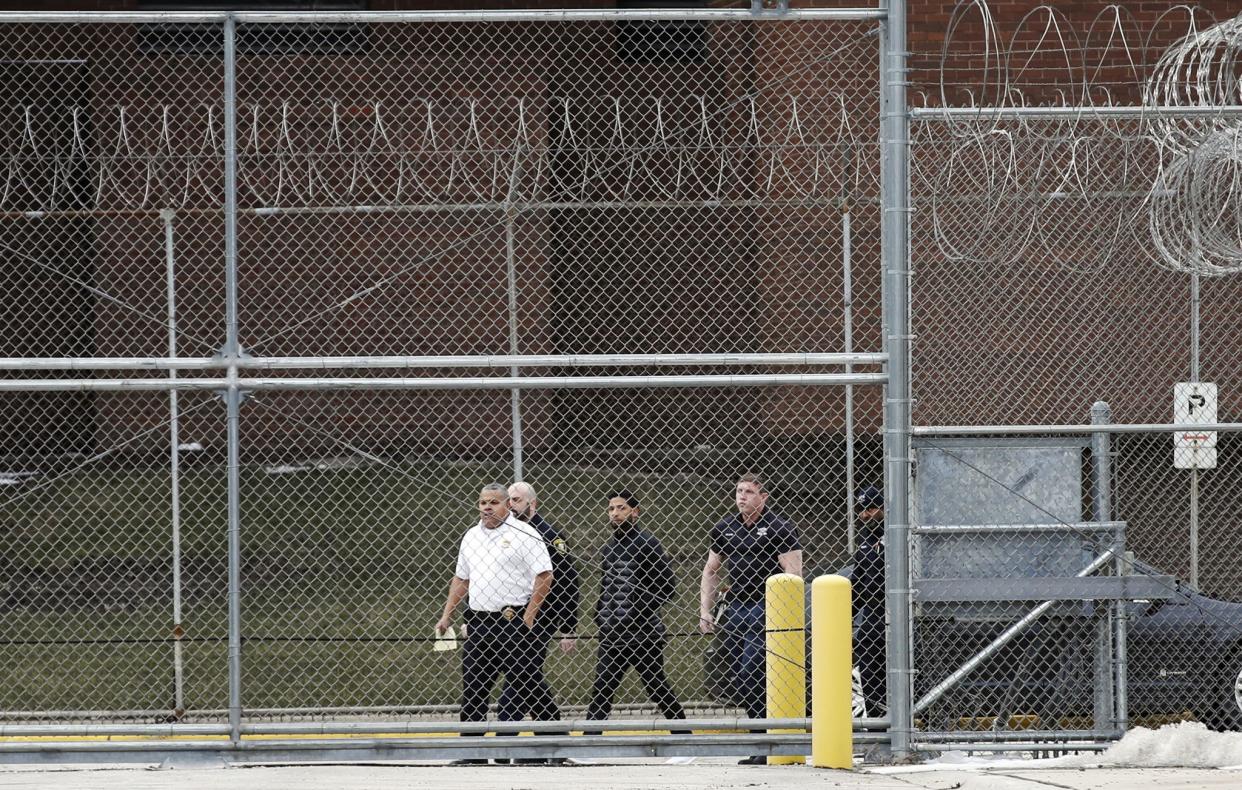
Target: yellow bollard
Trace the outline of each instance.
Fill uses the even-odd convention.
[[[849,769],[853,767],[851,685],[852,659],[852,627],[851,588],[849,580],[836,574],[816,577],[812,583],[812,766],[819,767]]]
[[[804,580],[798,575],[780,574],[767,578],[765,594],[766,644],[766,709],[768,718],[800,718],[806,716],[805,627],[805,601]],[[805,756],[784,755],[767,757],[767,765],[805,764]],[[799,733],[803,730],[774,729],[769,733]]]

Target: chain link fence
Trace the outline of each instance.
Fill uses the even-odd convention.
[[[462,670],[485,643],[520,699],[486,716],[551,718],[523,667],[541,666],[558,716],[579,721],[604,711],[639,728],[657,715],[737,721],[762,717],[764,629],[737,568],[746,473],[760,475],[767,512],[754,537],[809,578],[903,557],[907,525],[856,520],[856,510],[895,490],[884,448],[886,330],[881,258],[881,11],[737,11],[289,16],[186,14],[85,21],[3,18],[0,225],[5,290],[0,423],[0,662],[0,718],[19,725],[102,723],[272,727],[322,723],[454,729],[463,702]],[[1074,17],[1048,7],[1011,21],[972,1],[913,24],[916,51],[929,24],[946,33],[941,51],[912,57],[910,192],[912,416],[909,634],[891,608],[905,593],[868,587],[856,595],[856,717],[910,709],[915,745],[1106,741],[1132,725],[1191,719],[1231,728],[1242,722],[1242,583],[1234,566],[1238,386],[1237,23],[1187,8]],[[484,485],[517,483],[555,533],[509,522],[505,549],[530,543],[532,577],[549,563],[559,615],[528,641],[499,622],[454,612],[456,650],[436,636],[465,535],[479,519]],[[633,494],[646,555],[622,553],[615,517]],[[609,634],[618,600],[643,612],[642,641]],[[803,661],[777,658],[776,689],[801,694]],[[483,598],[501,581],[485,573],[471,585]]]
[[[728,562],[707,607],[719,627],[704,634],[699,595],[714,525],[738,511],[734,491],[743,473],[763,475],[769,513],[787,521],[807,577],[846,566],[853,545],[853,488],[882,483],[876,11],[778,21],[719,15],[541,16],[273,19],[166,16],[159,22],[4,22],[2,247],[5,255],[6,408],[0,410],[3,645],[0,715],[10,723],[225,723],[238,702],[243,723],[457,721],[465,646],[438,651],[436,631],[464,535],[479,519],[480,488],[522,480],[534,487],[538,513],[561,531],[539,548],[578,572],[580,593],[546,643],[546,678],[563,719],[588,715],[597,678],[613,670],[602,661],[599,601],[611,585],[626,584],[635,607],[658,595],[649,579],[608,559],[610,494],[628,489],[640,503],[637,525],[660,542],[671,586],[645,638],[658,648],[671,693],[690,718],[746,717],[745,689],[763,685],[763,625],[734,647]],[[626,672],[611,698],[613,718],[640,721],[658,711],[646,672]],[[230,635],[230,532],[236,530],[239,635]],[[246,382],[234,418],[225,359]],[[498,657],[512,685],[525,654]],[[230,650],[240,649],[239,675],[230,681]],[[803,684],[802,659],[785,682]]]
[[[1236,8],[1078,9],[1041,7],[1022,18],[1004,18],[983,3],[960,3],[947,21],[943,50],[914,59],[925,107],[914,110],[912,276],[913,377],[915,434],[912,558],[915,725],[925,740],[976,742],[1114,737],[1127,727],[1191,719],[1234,730],[1242,720],[1242,579],[1236,571],[1237,494],[1238,312],[1242,299],[1237,211],[1238,120]],[[1198,430],[1193,422],[1227,424]]]

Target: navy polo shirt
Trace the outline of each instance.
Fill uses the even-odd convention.
[[[802,548],[796,529],[790,522],[766,509],[752,526],[743,524],[740,514],[735,513],[715,525],[711,530],[710,549],[724,559],[730,579],[730,599],[738,602],[751,603],[764,601],[766,578],[783,572],[778,559],[779,555]]]

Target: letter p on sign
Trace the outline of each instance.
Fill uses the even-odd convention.
[[[1209,425],[1217,422],[1217,386],[1213,383],[1190,382],[1174,384],[1174,409],[1173,422],[1179,424],[1200,424]],[[1211,469],[1216,467],[1217,457],[1216,443],[1218,434],[1214,431],[1199,431],[1190,430],[1174,432],[1174,468],[1191,469]]]

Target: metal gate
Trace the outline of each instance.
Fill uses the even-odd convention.
[[[1237,729],[1241,720],[1242,581],[1237,574],[1238,309],[1242,302],[1237,214],[1239,22],[1236,7],[1040,7],[1021,17],[983,3],[961,2],[944,18],[944,47],[914,60],[912,177],[912,370],[915,501],[913,520],[913,719],[921,748],[940,749],[951,742],[992,749],[1041,748],[1050,743],[1110,741],[1132,726],[1196,720],[1215,728]]]
[[[588,752],[617,754],[800,753],[808,736],[755,733],[727,682],[720,636],[701,633],[700,588],[712,524],[734,511],[733,486],[747,472],[764,478],[770,507],[797,527],[807,576],[840,569],[853,547],[853,489],[885,480],[884,445],[904,442],[904,266],[895,263],[883,288],[881,246],[901,262],[904,159],[879,157],[882,139],[904,151],[904,114],[880,109],[905,105],[901,79],[878,83],[880,49],[903,53],[904,18],[876,9],[592,12],[4,14],[4,174],[0,239],[6,264],[3,441],[3,727],[6,735],[231,736],[177,745],[255,760],[305,755],[541,756]],[[457,724],[460,654],[432,648],[455,557],[484,484],[524,481],[565,540],[551,547],[577,565],[581,599],[550,649],[546,672],[565,723],[583,719],[591,695],[598,631],[593,620],[610,494],[629,489],[641,503],[641,525],[663,542],[678,582],[663,616],[667,676],[692,725],[742,734],[463,739],[456,734],[556,727]],[[633,672],[616,691],[613,712],[627,730],[667,730]],[[58,755],[170,749],[169,741],[58,744]],[[901,374],[888,396],[890,436],[883,438],[885,361]],[[249,737],[306,734],[370,736],[293,742]],[[45,758],[38,745],[8,742],[11,759]],[[904,473],[889,494],[904,503]]]

